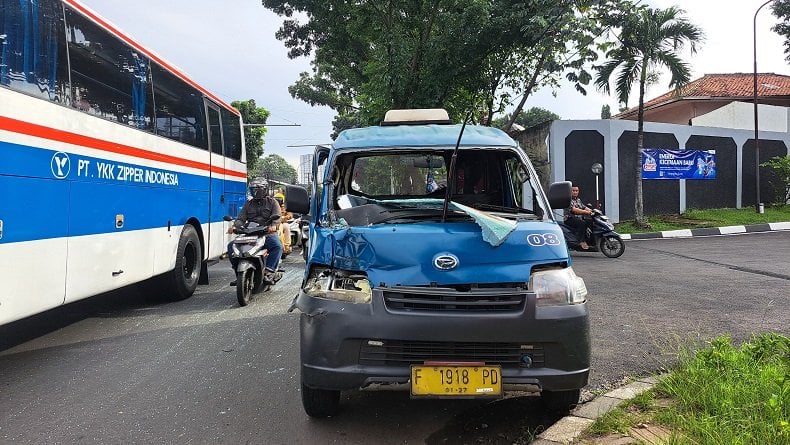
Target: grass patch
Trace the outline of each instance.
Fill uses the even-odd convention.
[[[736,348],[726,336],[716,338],[703,350],[682,352],[680,359],[680,365],[653,388],[638,397],[628,401],[596,420],[585,433],[587,437],[616,432],[626,434],[629,428],[644,423],[661,425],[673,432],[669,444],[790,444],[790,338],[773,332],[754,336],[751,340]]]
[[[647,217],[647,221],[651,225],[651,229],[638,229],[634,226],[633,221],[624,221],[615,225],[615,229],[620,233],[631,233],[652,232],[672,230],[701,228],[737,225],[761,224],[790,221],[790,204],[782,207],[770,207],[765,209],[765,213],[759,214],[752,208],[746,208],[736,209],[732,208],[699,210],[691,209],[682,214],[658,215]]]

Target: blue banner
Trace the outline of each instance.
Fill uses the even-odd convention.
[[[715,150],[680,150],[652,149],[644,148],[642,156],[642,179],[716,179],[716,160]]]

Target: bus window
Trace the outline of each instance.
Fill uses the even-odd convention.
[[[66,35],[68,43],[71,71],[73,106],[79,110],[127,125],[150,131],[153,125],[153,100],[151,91],[149,70],[150,60],[144,55],[130,48],[117,38],[102,28],[66,7]]]
[[[62,7],[60,2],[55,0],[0,0],[0,77],[0,84],[20,92],[57,102],[68,103],[68,67],[66,54]]]
[[[223,155],[223,139],[218,107],[216,107],[212,104],[207,107],[209,128],[210,150],[216,154]]]
[[[151,67],[156,108],[156,134],[203,149],[208,149],[208,142],[206,132],[204,107],[202,94],[196,89],[186,84],[173,74],[161,67],[157,63],[153,63]]]
[[[242,156],[241,130],[239,124],[239,116],[236,115],[225,109],[221,109],[221,115],[224,135],[225,153],[226,156],[235,160],[241,160]]]

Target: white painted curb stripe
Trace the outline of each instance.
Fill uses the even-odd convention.
[[[741,225],[739,226],[732,226],[720,227],[719,229],[721,233],[722,234],[743,233],[747,232],[745,226]]]
[[[681,230],[664,231],[660,232],[662,233],[662,237],[666,238],[677,237],[693,237],[692,233],[690,229],[679,229]]]
[[[631,234],[622,234],[621,237],[624,240],[630,240],[631,238]]]
[[[769,223],[771,230],[790,230],[790,222],[780,222],[778,223]]]

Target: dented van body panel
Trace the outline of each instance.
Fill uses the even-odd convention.
[[[550,392],[577,391],[587,383],[590,360],[589,321],[584,282],[573,273],[568,250],[536,174],[524,152],[505,133],[490,127],[466,127],[460,139],[461,125],[406,125],[344,130],[332,146],[317,149],[311,205],[310,242],[304,281],[292,307],[300,311],[301,377],[306,411],[313,416],[321,394],[386,385],[410,386],[415,397],[412,369],[431,362],[492,366],[501,373],[503,389]]]

